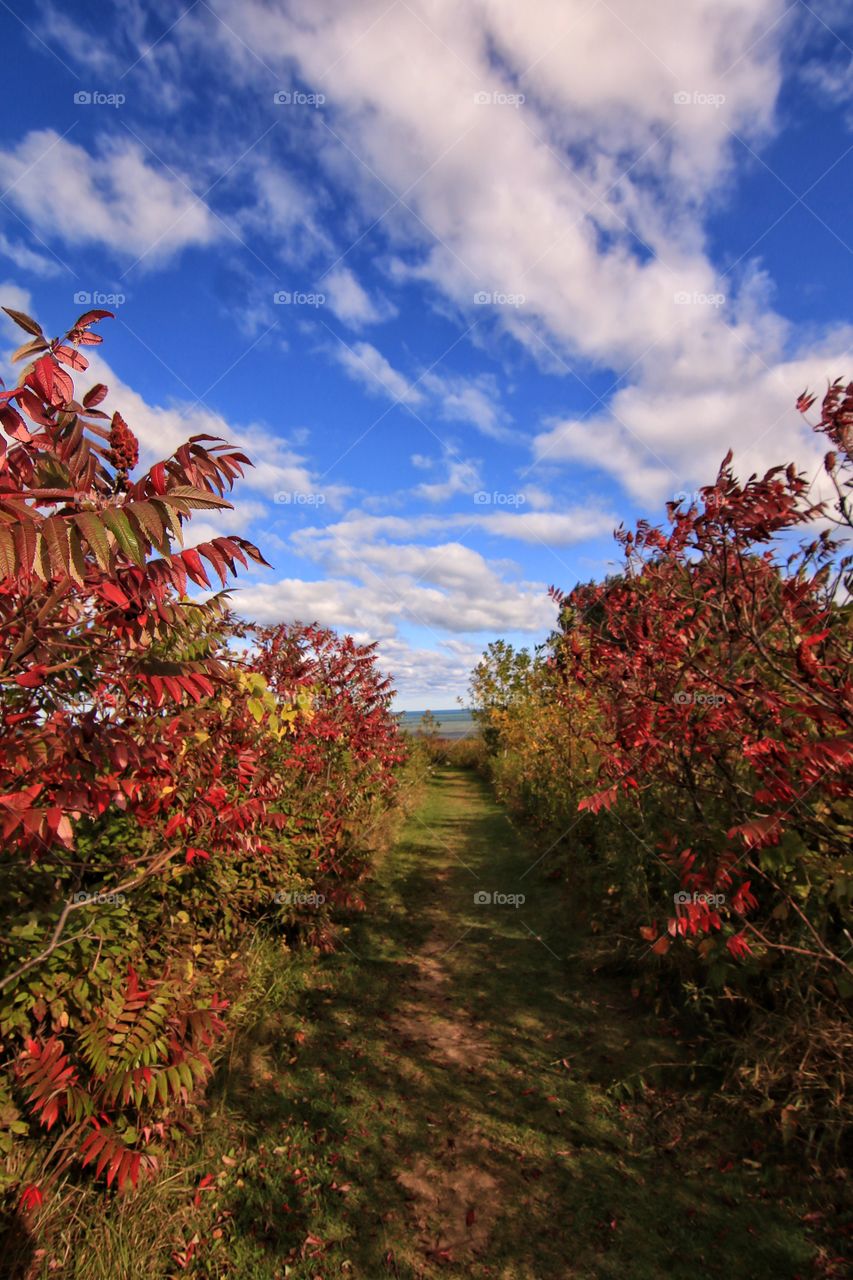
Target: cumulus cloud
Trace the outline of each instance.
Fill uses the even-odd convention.
[[[31,295],[28,290],[9,280],[0,282],[0,305],[27,314],[31,314]],[[9,356],[21,344],[21,330],[13,321],[0,311],[0,324],[5,332],[10,337]]]
[[[543,584],[522,588],[511,588],[487,568],[476,580],[478,590],[492,588],[492,597],[418,584],[402,574],[383,582],[376,573],[367,584],[331,577],[312,582],[301,578],[285,578],[273,583],[264,583],[241,590],[237,606],[244,615],[262,621],[291,620],[315,621],[374,640],[398,636],[401,623],[425,627],[437,642],[448,632],[463,633],[478,632],[490,635],[509,630],[540,634],[554,623],[554,611]]]
[[[346,169],[368,212],[401,196],[381,225],[395,252],[397,277],[421,282],[475,325],[477,341],[490,329],[511,335],[550,370],[588,381],[591,369],[610,369],[622,380],[610,414],[607,400],[589,416],[551,422],[536,442],[536,455],[563,462],[580,458],[618,477],[633,494],[665,495],[726,451],[738,420],[738,436],[761,465],[777,460],[781,439],[800,459],[808,452],[807,435],[789,415],[777,432],[767,431],[784,391],[790,400],[801,388],[794,379],[813,355],[768,307],[743,306],[736,281],[718,272],[706,249],[703,217],[733,173],[734,136],[757,148],[772,132],[786,26],[784,0],[666,0],[640,7],[628,0],[590,6],[583,0],[545,0],[530,14],[508,0],[460,11],[450,0],[386,7],[381,0],[345,7],[332,0],[302,0],[282,8],[240,0],[240,35],[269,61],[295,64],[306,84],[330,90],[323,76],[334,67],[334,130],[345,152],[328,137],[319,157],[339,178]],[[440,370],[424,377],[418,389],[435,397],[445,416],[496,436],[507,428],[488,389],[473,383],[457,388]],[[245,68],[246,53],[219,31],[236,73]],[[847,343],[837,334],[817,354],[839,360]],[[236,0],[224,0],[222,12],[237,14]]]
[[[221,233],[207,206],[176,176],[158,167],[137,143],[122,139],[105,141],[96,155],[50,129],[30,131],[15,147],[0,153],[0,161],[8,187],[3,197],[19,209],[24,219],[38,234],[72,244],[99,243],[124,256],[132,255],[150,265],[164,261],[189,245],[208,245]]]
[[[725,450],[733,448],[737,470],[745,477],[783,459],[796,458],[805,469],[817,469],[822,453],[818,439],[805,431],[794,404],[795,395],[807,387],[819,392],[838,372],[847,370],[853,330],[837,332],[800,357],[769,364],[744,349],[734,367],[710,386],[670,383],[665,386],[629,387],[617,392],[606,409],[584,420],[569,418],[552,422],[534,441],[535,456],[542,461],[581,461],[611,473],[640,503],[655,507],[678,491],[713,481]]]
[[[405,703],[408,708],[427,709],[443,709],[454,705],[459,697],[465,700],[471,670],[481,656],[483,646],[453,639],[443,641],[434,649],[429,649],[398,640],[388,639],[380,644],[380,656],[387,669],[392,670],[398,687],[405,690]]]
[[[363,548],[381,539],[404,543],[414,537],[429,537],[437,533],[445,535],[480,530],[499,538],[559,547],[609,535],[618,523],[615,514],[598,505],[569,508],[561,512],[524,512],[517,509],[496,511],[477,501],[478,495],[472,494],[471,512],[398,516],[392,515],[367,515],[356,511],[347,513],[342,519],[323,526],[315,525],[305,527],[294,534],[294,543],[301,553],[316,559],[327,558],[331,549],[339,565],[347,547],[351,556],[356,556],[355,548]]]
[[[239,482],[240,494],[239,507],[254,518],[270,509],[242,496],[248,491],[270,503],[286,504],[292,507],[326,505],[333,510],[340,507],[350,491],[349,486],[324,483],[311,467],[303,452],[261,423],[233,423],[206,404],[189,399],[169,404],[152,404],[117,374],[104,358],[90,348],[87,354],[92,364],[85,377],[87,383],[102,382],[110,389],[102,407],[107,411],[119,410],[139,439],[142,465],[148,465],[169,455],[191,435],[204,434],[217,437],[245,452],[254,465],[246,469],[245,478]],[[233,522],[241,517],[215,515],[216,524],[231,521],[229,528],[238,528]],[[0,293],[5,297],[5,290],[0,285]]]
[[[491,560],[461,541],[445,537],[455,529],[467,532],[481,523],[486,527],[491,517],[427,516],[410,518],[351,514],[336,522],[297,529],[291,536],[291,544],[299,555],[321,567],[328,576],[328,625],[345,625],[332,621],[335,604],[339,599],[347,610],[351,604],[362,610],[360,627],[377,626],[377,636],[395,635],[403,623],[428,627],[439,640],[442,634],[515,630],[540,633],[554,620],[544,584],[524,582],[512,562]],[[322,583],[297,587],[290,581],[264,588],[262,607],[271,608],[276,599],[286,599],[290,609],[302,591],[317,599]],[[426,538],[435,533],[446,535],[442,540],[415,542],[413,538]]]
[[[466,512],[408,518],[352,515],[324,529],[301,530],[293,543],[332,576],[325,584],[291,577],[250,589],[247,598],[260,616],[309,616],[377,637],[411,673],[418,661],[398,631],[400,618],[454,631],[547,625],[537,587],[465,546],[467,531],[555,548],[608,533],[618,519],[602,505],[564,507],[537,482],[545,467],[599,469],[647,507],[711,479],[729,444],[744,472],[792,457],[809,466],[815,450],[791,405],[798,391],[847,371],[848,330],[803,334],[774,313],[772,293],[744,264],[722,272],[710,251],[704,220],[726,198],[740,139],[757,150],[772,133],[788,24],[787,0],[541,1],[530,10],[508,0],[465,6],[445,0],[390,5],[384,0],[345,5],[336,0],[217,0],[190,9],[148,64],[168,70],[171,41],[207,58],[246,89],[256,86],[260,61],[288,83],[327,93],[327,109],[306,124],[315,171],[310,188],[262,147],[248,160],[247,196],[231,224],[244,236],[270,236],[290,272],[280,288],[324,287],[297,275],[325,255],[328,304],[339,321],[357,331],[384,318],[384,306],[355,275],[349,249],[367,238],[395,284],[409,284],[480,351],[531,358],[555,377],[550,414],[534,435],[532,468],[518,480],[523,503],[511,510],[494,501]],[[44,200],[44,183],[17,182],[10,197],[37,232],[136,252],[153,230],[164,255],[217,232],[203,206],[182,207],[191,196],[130,148],[119,188],[110,178],[109,149],[97,157],[43,130],[7,153],[16,173],[48,141],[65,182],[73,159],[84,210]],[[475,372],[458,373],[360,341],[333,349],[342,369],[370,392],[501,441],[518,439],[496,380]],[[460,497],[475,480],[475,463],[452,455],[414,491],[427,502]],[[267,486],[310,482],[304,456],[267,440],[258,428]],[[847,100],[846,59],[810,73],[829,100]],[[559,411],[559,376],[577,399],[578,383],[594,403],[585,413]],[[122,0],[138,48],[144,28],[139,0]],[[845,18],[844,0],[814,0],[823,21]],[[151,437],[175,427],[164,406],[144,426]],[[344,245],[329,211],[345,202]],[[151,190],[149,175],[167,184],[163,194]],[[104,65],[99,45],[88,64]],[[196,405],[192,421],[208,421]]]

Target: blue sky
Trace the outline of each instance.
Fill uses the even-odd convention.
[[[744,473],[791,460],[816,469],[820,452],[792,408],[799,391],[852,373],[850,168],[853,163],[853,14],[839,0],[655,0],[547,0],[461,5],[450,0],[278,1],[10,3],[0,6],[5,85],[0,144],[0,296],[59,333],[99,294],[117,299],[94,368],[153,461],[198,430],[241,442],[257,464],[224,517],[192,523],[198,542],[215,526],[254,538],[274,567],[243,577],[235,605],[258,620],[313,619],[376,641],[406,708],[451,706],[484,644],[499,635],[529,646],[543,639],[554,616],[546,588],[604,574],[615,560],[611,531],[621,520],[662,519],[664,501],[711,481],[728,446]]]

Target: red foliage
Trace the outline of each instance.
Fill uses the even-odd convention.
[[[182,658],[179,645],[198,636],[218,605],[188,607],[175,595],[186,590],[187,578],[206,583],[199,551],[223,579],[248,557],[261,562],[258,549],[241,537],[218,538],[194,551],[175,551],[170,544],[193,509],[231,506],[222,496],[249,460],[208,437],[196,437],[130,484],[127,473],[137,458],[136,440],[118,413],[108,431],[97,424],[107,416],[96,408],[107,388],[97,387],[77,402],[71,377],[60,364],[83,370],[88,364],[73,346],[98,340],[89,327],[109,312],[90,312],[80,318],[63,340],[46,340],[34,320],[9,312],[34,337],[18,354],[43,354],[25,370],[18,387],[3,393],[0,423],[16,443],[0,445],[0,682],[6,685],[1,724],[5,749],[0,761],[1,834],[4,840],[14,839],[34,860],[56,843],[72,847],[72,822],[136,800],[146,778],[167,778],[171,772],[161,741],[150,742],[136,734],[134,720],[153,706],[197,700],[210,694],[223,669],[202,646],[191,658]],[[93,706],[115,709],[116,714],[97,715]]]
[[[369,826],[386,809],[402,754],[388,683],[377,670],[374,649],[317,627],[287,626],[258,630],[252,654],[239,655],[231,642],[247,632],[229,613],[224,593],[188,599],[188,583],[210,588],[210,568],[223,587],[239,565],[265,561],[250,541],[232,535],[184,549],[181,530],[193,511],[229,507],[224,495],[250,461],[221,441],[198,435],[136,478],[139,443],[123,417],[99,410],[108,389],[99,384],[77,399],[71,374],[88,366],[78,347],[101,341],[90,327],[110,313],[88,312],[60,339],[48,340],[30,317],[8,312],[32,336],[16,355],[30,361],[13,389],[0,395],[0,515],[0,732],[0,824],[7,875],[0,893],[15,925],[2,945],[7,972],[0,983],[0,1031],[17,1062],[10,1082],[43,1128],[59,1130],[58,1160],[76,1159],[119,1186],[157,1168],[158,1152],[210,1069],[205,1047],[224,1030],[215,988],[239,932],[265,920],[296,927],[275,893],[321,887],[318,900],[353,908],[362,905],[352,887],[370,856]],[[327,914],[312,918],[314,941],[328,946]],[[89,911],[101,899],[114,904],[108,911]],[[88,922],[72,933],[69,920]],[[152,952],[164,970],[155,975]]]
[[[728,952],[737,958],[751,953],[742,928],[745,916],[784,897],[786,909],[803,917],[804,895],[782,893],[764,851],[783,845],[792,860],[810,851],[823,857],[820,894],[833,892],[832,859],[842,859],[847,843],[842,813],[849,800],[853,749],[853,688],[849,634],[849,565],[828,525],[850,527],[852,388],[834,385],[826,396],[819,430],[835,445],[825,464],[836,494],[835,505],[812,503],[807,479],[789,465],[739,483],[726,456],[714,485],[702,490],[702,502],[686,508],[670,504],[670,531],[641,522],[634,533],[621,528],[616,535],[625,550],[625,571],[604,583],[579,586],[567,596],[553,592],[562,610],[555,664],[593,712],[600,763],[600,789],[579,803],[596,814],[624,797],[659,806],[659,822],[672,833],[658,850],[684,903],[668,920],[672,937],[702,936],[726,926]],[[817,537],[797,550],[789,535],[819,520],[825,525]],[[843,963],[812,927],[814,953],[831,966]]]

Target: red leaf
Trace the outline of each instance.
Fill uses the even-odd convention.
[[[730,953],[735,959],[739,959],[745,956],[753,954],[745,935],[741,932],[728,938],[726,944]]]
[[[88,360],[81,354],[72,347],[61,345],[54,348],[54,354],[57,359],[74,369],[81,372],[86,370],[89,364]]]
[[[185,565],[189,574],[193,581],[202,586],[210,587],[210,582],[198,552],[193,548],[180,552],[180,557]]]
[[[618,796],[618,789],[615,785],[604,790],[582,799],[578,805],[578,811],[587,810],[595,814],[599,813],[603,808],[609,810],[615,802]]]
[[[104,400],[108,393],[108,387],[104,384],[97,383],[85,395],[82,402],[83,406],[88,409],[93,409]]]
[[[8,434],[22,443],[28,443],[32,440],[32,436],[19,412],[13,406],[6,404],[0,407],[0,422]]]
[[[44,682],[47,668],[43,665],[35,665],[26,672],[18,675],[14,677],[15,682],[20,686],[26,688],[39,688]]]
[[[28,1184],[24,1189],[21,1196],[19,1204],[20,1210],[25,1213],[29,1213],[38,1208],[42,1205],[44,1197],[42,1192],[39,1187],[34,1184]]]
[[[92,324],[104,318],[115,318],[114,313],[107,310],[94,309],[86,312],[78,318],[72,329],[86,329]]]
[[[127,609],[130,604],[128,598],[118,585],[112,582],[106,581],[99,584],[98,590],[103,598],[123,609]]]
[[[166,492],[165,467],[163,462],[159,462],[151,468],[149,475],[156,494],[161,495]]]

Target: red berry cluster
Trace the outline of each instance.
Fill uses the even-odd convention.
[[[109,439],[110,449],[109,460],[118,472],[127,473],[137,465],[139,456],[138,441],[118,412],[113,414]]]

